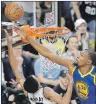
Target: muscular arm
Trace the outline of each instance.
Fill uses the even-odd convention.
[[[60,65],[62,65],[72,70],[74,66],[72,65],[72,61],[65,59],[63,59],[56,55],[51,51],[47,48],[35,41],[32,37],[28,36],[29,33],[23,29],[19,27],[15,27],[15,30],[20,36],[28,41],[31,46],[32,44],[32,47],[36,49],[39,53],[47,58],[48,58],[52,61]]]
[[[66,60],[61,58],[53,53],[53,52],[49,50],[49,49],[38,43],[32,38],[28,36],[26,36],[27,41],[36,49],[39,53],[47,58],[48,58],[52,61],[60,65],[62,65],[70,69],[71,69],[75,66],[72,65],[72,61],[66,59]]]
[[[79,2],[72,2],[72,5],[74,10],[76,14],[76,17],[78,18],[82,17],[81,16],[78,4],[77,3]]]
[[[71,97],[72,93],[72,86],[71,83],[68,87],[66,94],[62,97],[57,93],[53,91],[53,89],[46,87],[44,89],[44,93],[45,97],[50,99],[50,100],[55,102],[59,104],[70,104]]]
[[[17,66],[15,57],[14,56],[12,47],[12,43],[9,38],[7,31],[5,30],[6,35],[7,39],[8,48],[9,58],[10,64],[15,75],[18,81],[23,89],[25,94],[26,94],[26,92],[23,87],[24,81],[24,79],[22,75],[19,71]]]
[[[66,94],[64,95],[62,99],[62,103],[60,104],[64,104],[65,101],[67,103],[65,104],[70,104],[71,97],[72,93],[73,85],[71,84],[69,84]]]

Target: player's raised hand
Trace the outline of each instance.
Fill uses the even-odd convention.
[[[15,31],[21,38],[25,39],[27,35],[26,31],[21,27],[19,26],[14,25],[16,26],[13,27],[13,31]]]
[[[80,57],[80,51],[76,50],[77,49],[73,49],[72,52],[73,53],[75,57]]]

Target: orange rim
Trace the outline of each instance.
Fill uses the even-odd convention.
[[[48,37],[62,36],[63,36],[71,32],[70,29],[63,27],[45,27],[35,28],[31,28],[29,27],[31,26],[27,25],[22,27],[26,32],[28,36],[33,37],[39,38]],[[22,38],[23,43],[24,42],[27,42],[26,39]],[[51,34],[51,32],[52,32],[52,33]]]

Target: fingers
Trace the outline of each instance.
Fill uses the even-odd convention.
[[[9,35],[6,29],[4,29],[6,37],[7,39],[9,36]]]
[[[21,38],[25,38],[26,36],[26,32],[23,28],[18,26],[14,26],[13,28],[13,32],[14,30]]]
[[[16,83],[18,82],[13,79],[12,80],[11,78],[12,82]]]
[[[15,84],[11,81],[8,82],[13,85]]]
[[[17,31],[18,29],[19,31],[20,27],[15,25],[14,27],[13,25],[13,30]]]
[[[12,84],[15,85],[18,83],[18,82],[13,79],[10,79],[12,80],[8,82]]]
[[[13,28],[13,32],[14,31],[18,34],[20,31],[20,27],[16,26],[14,26]]]

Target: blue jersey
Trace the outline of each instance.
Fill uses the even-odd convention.
[[[93,66],[92,68],[87,74],[83,75],[80,73],[79,69],[75,67],[73,71],[74,86],[76,90],[76,92],[81,102],[81,104],[96,104],[96,66]]]

